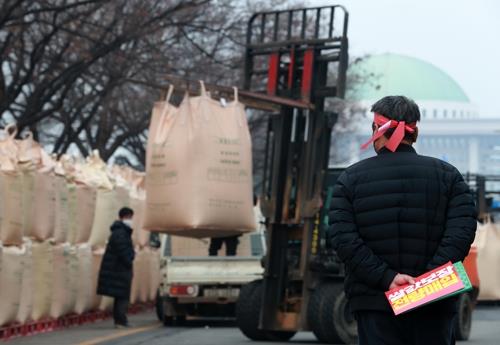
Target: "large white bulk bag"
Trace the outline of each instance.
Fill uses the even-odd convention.
[[[5,245],[22,245],[23,227],[23,187],[22,175],[16,171],[0,171],[0,241]]]
[[[53,318],[57,318],[72,312],[75,306],[77,294],[78,272],[78,261],[76,257],[76,248],[67,243],[55,245],[52,249],[53,257],[53,272],[51,298],[51,303],[50,316]]]
[[[149,277],[148,273],[149,269],[148,254],[148,249],[146,248],[142,249],[136,248],[136,252],[134,261],[133,266],[133,277],[132,281],[130,301],[131,303],[144,302],[148,301],[149,289]]]
[[[19,145],[15,139],[17,132],[16,125],[7,125],[2,132],[2,137],[0,140],[0,241],[5,245],[22,245],[23,227],[23,213],[22,170],[18,163],[19,149]]]
[[[77,269],[77,276],[78,278],[76,300],[74,311],[78,314],[81,314],[92,309],[95,292],[95,288],[93,282],[92,259],[92,251],[89,244],[80,244],[76,246],[78,264]]]
[[[489,221],[477,228],[475,243],[477,247],[477,262],[480,285],[478,300],[500,300],[500,229],[498,225]]]
[[[142,253],[137,248],[135,251],[135,257],[133,263],[133,276],[131,284],[130,301],[131,305],[139,301],[139,293],[140,295],[139,288],[140,281],[139,278],[139,273],[141,269],[142,261]]]
[[[22,206],[20,210],[22,213],[22,221],[23,235],[27,237],[31,237],[31,231],[34,220],[33,217],[34,188],[35,188],[35,174],[34,170],[30,169],[26,169],[21,172],[22,190]]]
[[[70,217],[69,200],[69,189],[67,179],[63,176],[56,176],[55,183],[55,215],[54,234],[53,238],[56,243],[65,243],[68,239],[68,233],[70,225],[69,221]]]
[[[130,207],[131,200],[130,199],[130,192],[128,188],[129,187],[121,186],[117,186],[115,189],[115,195],[116,199],[115,204],[117,208],[116,213],[118,213],[118,210],[124,207]]]
[[[0,326],[16,321],[17,316],[19,309],[19,304],[21,296],[23,272],[25,259],[27,250],[25,246],[19,247],[15,246],[1,248],[0,279]]]
[[[139,191],[132,194],[130,200],[130,207],[134,210],[133,223],[133,228],[132,239],[134,244],[143,247],[148,246],[151,233],[143,228],[145,207],[145,195],[144,191]]]
[[[52,296],[54,268],[53,255],[53,248],[49,241],[43,242],[34,242],[32,246],[33,266],[33,301],[32,320],[37,321],[50,316]]]
[[[33,305],[33,293],[34,289],[33,282],[33,266],[32,247],[32,243],[28,238],[24,238],[24,245],[26,248],[26,254],[24,257],[24,265],[22,275],[21,297],[18,311],[16,320],[20,323],[24,323],[30,319],[32,311]]]
[[[80,285],[85,284],[81,281],[82,279],[79,274],[79,263],[78,252],[77,247],[72,245],[69,252],[69,260],[68,264],[69,268],[69,276],[67,290],[68,301],[67,305],[68,307],[68,312],[64,314],[75,312],[74,311],[78,296],[78,290]]]
[[[168,117],[164,118],[153,138],[152,153],[146,167],[146,198],[145,229],[188,237],[218,237],[235,235],[253,231],[256,227],[253,211],[251,140],[243,104],[239,103],[235,91],[235,101],[225,106],[209,97],[202,86],[201,96],[193,98],[186,96],[178,110]]]
[[[34,180],[32,206],[30,215],[31,217],[30,226],[27,230],[29,234],[24,234],[40,241],[46,240],[52,237],[54,233],[56,204],[56,178],[53,172],[43,172],[37,171],[33,173]]]
[[[115,185],[109,175],[106,163],[100,158],[98,152],[94,151],[86,160],[85,164],[81,165],[80,170],[77,177],[77,181],[92,187],[97,193],[94,208],[93,222],[90,228],[90,234],[88,241],[93,248],[103,246],[106,242],[110,233],[109,229],[112,223],[117,217],[118,209]]]
[[[111,233],[109,228],[118,217],[119,205],[117,207],[116,190],[100,189],[97,192],[97,197],[95,209],[94,219],[91,232],[90,237],[88,242],[94,247],[104,246],[106,243]]]
[[[4,130],[0,131],[0,167],[1,165],[3,170],[7,164],[11,166],[15,165],[19,152],[19,146],[16,142],[15,138],[17,134],[17,129],[15,124],[10,124],[5,127]]]
[[[114,298],[107,296],[102,296],[98,309],[102,311],[109,311],[113,308]]]
[[[99,309],[103,296],[97,294],[97,289],[99,272],[105,249],[101,247],[93,250],[92,255],[92,290],[91,305],[90,309],[95,310]]]
[[[77,219],[78,219],[78,209],[79,209],[77,201],[76,184],[72,183],[68,183],[68,220],[67,218],[68,225],[66,238],[68,243],[75,244],[75,240],[78,232],[78,227],[79,227]],[[85,219],[81,221],[86,221]]]
[[[170,99],[174,88],[170,86],[164,101],[158,102],[155,103],[153,108],[152,113],[148,130],[148,136],[146,152],[146,164],[149,166],[152,162],[152,157],[155,147],[154,148],[158,130],[164,130],[165,124],[172,123],[173,117],[178,110],[179,109],[170,103]]]
[[[159,287],[161,279],[160,263],[161,261],[160,251],[156,249],[150,249],[150,265],[149,276],[150,274],[149,294],[148,299],[151,301],[155,301],[157,295],[157,291]]]
[[[96,189],[90,186],[83,184],[71,184],[69,187],[69,208],[70,213],[69,222],[70,222],[68,240],[72,243],[84,243],[89,240],[91,233],[92,225],[94,221],[94,216],[96,209],[97,196]]]
[[[138,276],[139,280],[139,292],[138,301],[144,303],[149,301],[150,288],[151,280],[150,278],[151,274],[151,252],[150,248],[146,247],[142,249],[143,254],[142,266]]]
[[[30,132],[27,137],[19,142],[20,150],[19,148],[18,164],[23,173],[23,193],[24,235],[43,241],[52,237],[55,223],[55,176],[54,174],[55,162],[42,148],[38,143],[33,140]]]

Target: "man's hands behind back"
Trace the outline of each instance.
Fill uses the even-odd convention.
[[[403,286],[407,284],[413,284],[415,283],[414,278],[408,275],[398,273],[394,278],[389,288],[391,290],[398,287]]]

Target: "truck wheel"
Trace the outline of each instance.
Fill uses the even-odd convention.
[[[236,305],[236,322],[238,327],[245,336],[252,340],[259,341],[286,341],[293,337],[296,332],[282,331],[269,331],[258,329],[262,299],[262,280],[256,280],[244,286],[241,290]]]
[[[159,321],[163,321],[165,315],[164,312],[163,300],[158,290],[157,293],[155,301],[155,309],[157,317]]]
[[[472,319],[473,306],[471,298],[468,293],[464,293],[459,296],[458,305],[458,314],[455,321],[455,336],[457,340],[468,340],[470,335]]]
[[[357,340],[357,325],[353,316],[348,307],[347,300],[341,283],[326,282],[319,285],[312,294],[308,306],[308,324],[319,341],[329,344],[336,344],[341,343],[346,344],[355,343]]]
[[[186,321],[186,315],[178,308],[176,300],[168,297],[160,297],[158,292],[156,303],[156,310],[159,320],[163,322],[164,326],[181,326],[185,325]]]
[[[163,322],[164,326],[184,326],[186,323],[186,316],[182,315],[180,316],[176,316],[176,317],[164,315],[164,317]]]

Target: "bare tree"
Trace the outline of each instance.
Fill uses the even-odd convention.
[[[36,136],[38,132],[37,124],[46,118],[54,117],[70,102],[74,100],[69,96],[79,87],[86,97],[97,86],[95,76],[99,69],[94,67],[112,55],[119,60],[144,37],[172,27],[178,28],[192,21],[200,13],[196,11],[208,4],[209,0],[177,1],[91,1],[53,0],[39,1],[11,0],[2,2],[0,10],[1,15],[0,22],[0,55],[2,68],[0,72],[0,112],[3,121],[7,115],[16,120],[20,131],[29,126]],[[101,90],[97,89],[98,94],[102,94]]]
[[[104,159],[114,158],[138,168],[144,167],[145,149],[150,113],[153,103],[159,99],[163,91],[156,86],[165,84],[164,75],[171,74],[229,85],[241,85],[243,55],[247,20],[253,12],[299,5],[301,1],[274,0],[270,1],[212,0],[153,0],[149,1],[133,0],[4,0],[0,5],[0,106],[0,124],[16,121],[20,130],[29,128],[38,140],[55,153],[61,154],[71,150],[87,155],[92,149],[98,149]],[[254,155],[260,158],[266,125],[265,116],[256,112],[249,115],[249,122],[254,138]],[[255,165],[257,170],[262,160],[258,158]]]
[[[79,137],[72,136],[73,143],[85,154],[90,148],[99,148],[102,157],[106,159],[112,156],[119,160],[140,168],[144,166],[145,153],[144,149],[151,106],[160,97],[160,90],[154,88],[158,85],[165,85],[164,74],[174,74],[193,79],[202,79],[208,82],[236,85],[240,84],[242,60],[247,19],[254,10],[254,6],[267,2],[257,1],[248,2],[248,7],[242,7],[241,2],[229,0],[212,1],[210,6],[203,7],[203,16],[198,16],[185,25],[161,30],[161,34],[145,36],[126,56],[127,60],[120,63],[119,72],[125,76],[123,83],[116,87],[114,92],[109,94],[103,105],[94,117],[94,123],[98,124],[98,131],[89,126],[82,130]],[[114,61],[110,53],[111,64],[105,68],[108,72],[113,71]],[[275,3],[286,3],[281,0]]]

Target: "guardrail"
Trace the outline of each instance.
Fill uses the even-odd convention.
[[[44,333],[61,330],[71,327],[98,322],[110,318],[112,315],[111,311],[91,311],[81,314],[69,314],[56,319],[48,318],[37,321],[28,322],[23,324],[17,323],[10,324],[6,326],[0,327],[0,340],[7,341],[14,338],[26,336],[31,336]],[[154,308],[154,302],[148,303],[140,303],[129,306],[128,314],[136,314]]]

